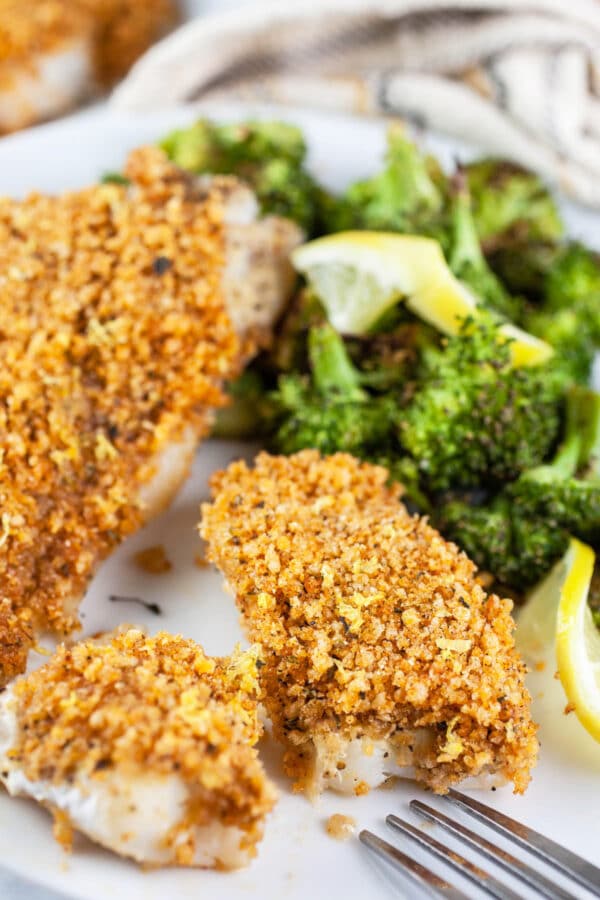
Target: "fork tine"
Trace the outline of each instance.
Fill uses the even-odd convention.
[[[483,856],[492,861],[531,887],[542,892],[550,900],[577,900],[574,894],[570,893],[559,887],[547,878],[520,860],[459,823],[450,819],[435,809],[414,799],[410,804],[410,808],[425,818],[439,825],[469,846],[481,852]]]
[[[600,869],[547,837],[503,814],[455,790],[451,789],[445,797],[482,823],[487,825],[506,837],[589,890],[595,897],[600,897]]]
[[[488,873],[414,826],[394,815],[388,815],[385,820],[389,825],[417,843],[472,882],[481,889],[498,900],[523,900],[522,896],[500,882]]]
[[[466,895],[386,841],[367,830],[362,830],[359,834],[359,840],[377,855],[398,869],[418,887],[446,900],[468,900]]]

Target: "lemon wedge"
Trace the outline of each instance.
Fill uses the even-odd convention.
[[[596,740],[600,742],[600,634],[594,622],[588,603],[588,593],[594,569],[595,555],[591,548],[576,539],[571,539],[565,555],[554,567],[544,580],[531,591],[517,618],[516,645],[527,661],[535,662],[542,661],[550,646],[555,646],[559,677],[568,700],[581,723]]]
[[[556,654],[560,679],[568,699],[581,723],[594,738],[600,742],[600,634],[594,622],[587,600],[594,568],[595,554],[590,547],[573,540],[572,544],[576,545],[569,570],[562,589],[556,623]]]
[[[530,665],[544,664],[549,656],[549,649],[554,647],[556,635],[556,624],[559,602],[568,571],[572,567],[573,549],[570,544],[567,552],[555,565],[542,581],[537,584],[528,592],[524,605],[516,610],[515,616],[517,625],[515,636],[515,641],[518,651]]]
[[[324,305],[332,325],[343,334],[365,334],[389,308],[402,300],[410,310],[444,334],[455,335],[466,317],[477,317],[478,303],[474,294],[454,276],[447,264],[439,242],[430,238],[381,232],[349,231],[323,237],[300,246],[292,254],[292,261],[296,269],[303,274]],[[511,324],[504,324],[500,330],[512,339],[513,364],[519,366],[538,364],[548,359],[553,352],[549,345]]]

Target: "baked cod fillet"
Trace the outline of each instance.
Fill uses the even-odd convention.
[[[0,133],[17,129],[60,114],[99,91],[108,87],[125,74],[136,59],[177,21],[179,4],[174,0],[78,0],[0,0]]]
[[[213,502],[203,506],[201,533],[208,542],[208,552],[234,590],[248,636],[262,646],[264,664],[260,674],[264,702],[276,737],[286,746],[285,770],[312,794],[328,788],[361,794],[391,775],[409,774],[438,792],[472,775],[512,781],[516,792],[525,791],[537,753],[536,729],[530,718],[530,697],[524,685],[525,667],[514,648],[511,602],[485,593],[468,558],[419,517],[411,516],[399,500],[400,488],[386,486],[387,471],[340,453],[324,459],[311,449],[287,458],[260,454],[253,469],[238,461],[212,479]]]
[[[294,280],[287,253],[302,238],[295,224],[274,217],[258,221],[257,203],[250,190],[232,178],[196,180],[170,164],[160,150],[147,148],[133,152],[126,167],[130,185],[103,185],[58,197],[34,195],[21,202],[0,198],[0,684],[24,668],[33,633],[47,630],[65,636],[78,626],[77,605],[99,562],[126,536],[166,506],[187,473],[196,446],[210,428],[214,409],[225,403],[223,386],[268,337]]]
[[[73,829],[117,853],[151,865],[176,864],[205,867],[238,868],[251,860],[262,834],[264,818],[274,804],[275,794],[263,771],[254,746],[260,736],[256,653],[251,650],[224,658],[209,658],[195,642],[161,632],[152,639],[137,629],[129,629],[101,641],[85,640],[69,649],[62,645],[46,665],[23,679],[19,679],[0,695],[0,778],[10,794],[33,797],[54,813],[56,838],[70,848]]]

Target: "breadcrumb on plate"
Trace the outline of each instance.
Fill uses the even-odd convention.
[[[401,488],[386,485],[387,471],[340,453],[326,458],[308,449],[288,458],[261,453],[252,469],[240,460],[212,478],[213,503],[203,505],[201,535],[208,541],[209,557],[216,563],[235,592],[246,631],[262,648],[264,665],[260,673],[263,699],[277,738],[286,746],[285,767],[300,787],[314,793],[328,787],[360,795],[392,774],[411,774],[439,793],[467,777],[491,775],[513,782],[516,793],[526,789],[537,754],[536,729],[530,717],[530,697],[524,685],[525,667],[514,647],[510,601],[485,592],[477,580],[475,565],[422,518],[410,515],[399,499]]]
[[[162,632],[151,638],[138,629],[130,628],[100,641],[85,640],[69,648],[61,645],[46,666],[16,681],[0,697],[0,777],[10,794],[32,796],[55,814],[55,835],[68,847],[74,829],[119,854],[147,864],[235,868],[246,864],[255,854],[266,817],[276,796],[264,773],[254,746],[260,736],[256,650],[236,651],[231,657],[209,658],[195,642]]]
[[[294,279],[287,252],[301,237],[294,224],[273,218],[256,221],[257,205],[253,193],[235,179],[198,180],[176,168],[158,148],[140,148],[130,155],[126,169],[129,185],[105,184],[54,197],[34,194],[22,201],[0,198],[0,293],[2,365],[0,369],[0,576],[4,601],[26,628],[66,635],[78,626],[77,605],[98,563],[127,535],[165,507],[185,477],[198,442],[210,429],[214,409],[226,403],[224,385],[264,341]],[[244,270],[243,236],[263,252],[262,269],[272,274],[267,290],[237,292],[235,272]],[[15,660],[14,643],[0,635],[0,676],[3,683]]]
[[[166,573],[172,569],[172,564],[167,556],[166,551],[163,545],[154,545],[137,551],[133,556],[133,560],[138,567],[143,571],[149,574],[158,575]]]

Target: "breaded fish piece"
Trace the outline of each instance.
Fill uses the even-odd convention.
[[[179,3],[175,0],[76,0],[0,0],[0,133],[15,130],[62,113],[99,91],[108,87],[125,74],[139,56],[177,22]]]
[[[208,556],[221,570],[236,595],[247,635],[262,646],[264,665],[260,673],[264,702],[277,738],[286,746],[285,770],[311,793],[327,788],[360,794],[381,783],[388,775],[411,774],[439,793],[469,776],[490,775],[513,782],[516,793],[526,789],[537,753],[536,729],[530,718],[530,697],[524,685],[525,667],[514,648],[511,602],[486,593],[477,581],[475,565],[422,518],[410,515],[399,500],[400,488],[386,486],[387,471],[340,453],[326,458],[308,449],[288,458],[260,453],[253,469],[238,461],[212,479],[213,503],[203,505],[201,533],[208,542]]]
[[[28,653],[35,641],[32,628],[28,624],[26,618],[21,617],[13,611],[10,603],[6,600],[0,600],[0,684],[5,685],[26,668]]]
[[[147,864],[235,868],[248,864],[262,835],[264,819],[274,804],[276,793],[264,774],[255,746],[261,731],[257,717],[258,689],[256,651],[236,652],[230,657],[209,658],[195,642],[162,632],[153,638],[133,627],[102,641],[86,640],[68,649],[62,644],[46,666],[15,682],[0,695],[0,778],[10,794],[32,797],[54,813],[56,838],[70,848],[73,829],[116,853]]]
[[[0,628],[0,676],[3,684],[16,665],[15,641],[26,658],[26,634],[47,630],[64,636],[78,626],[77,606],[99,562],[126,536],[164,508],[186,476],[195,448],[210,429],[214,409],[224,404],[223,385],[270,336],[270,328],[295,280],[288,253],[302,238],[295,224],[274,218],[257,221],[258,208],[252,192],[233,178],[199,182],[169,163],[161,150],[147,148],[133,152],[126,167],[130,185],[104,185],[57,197],[34,195],[21,202],[0,198],[0,585],[0,599],[21,625],[12,629],[18,640]],[[245,287],[237,288],[240,272]]]

